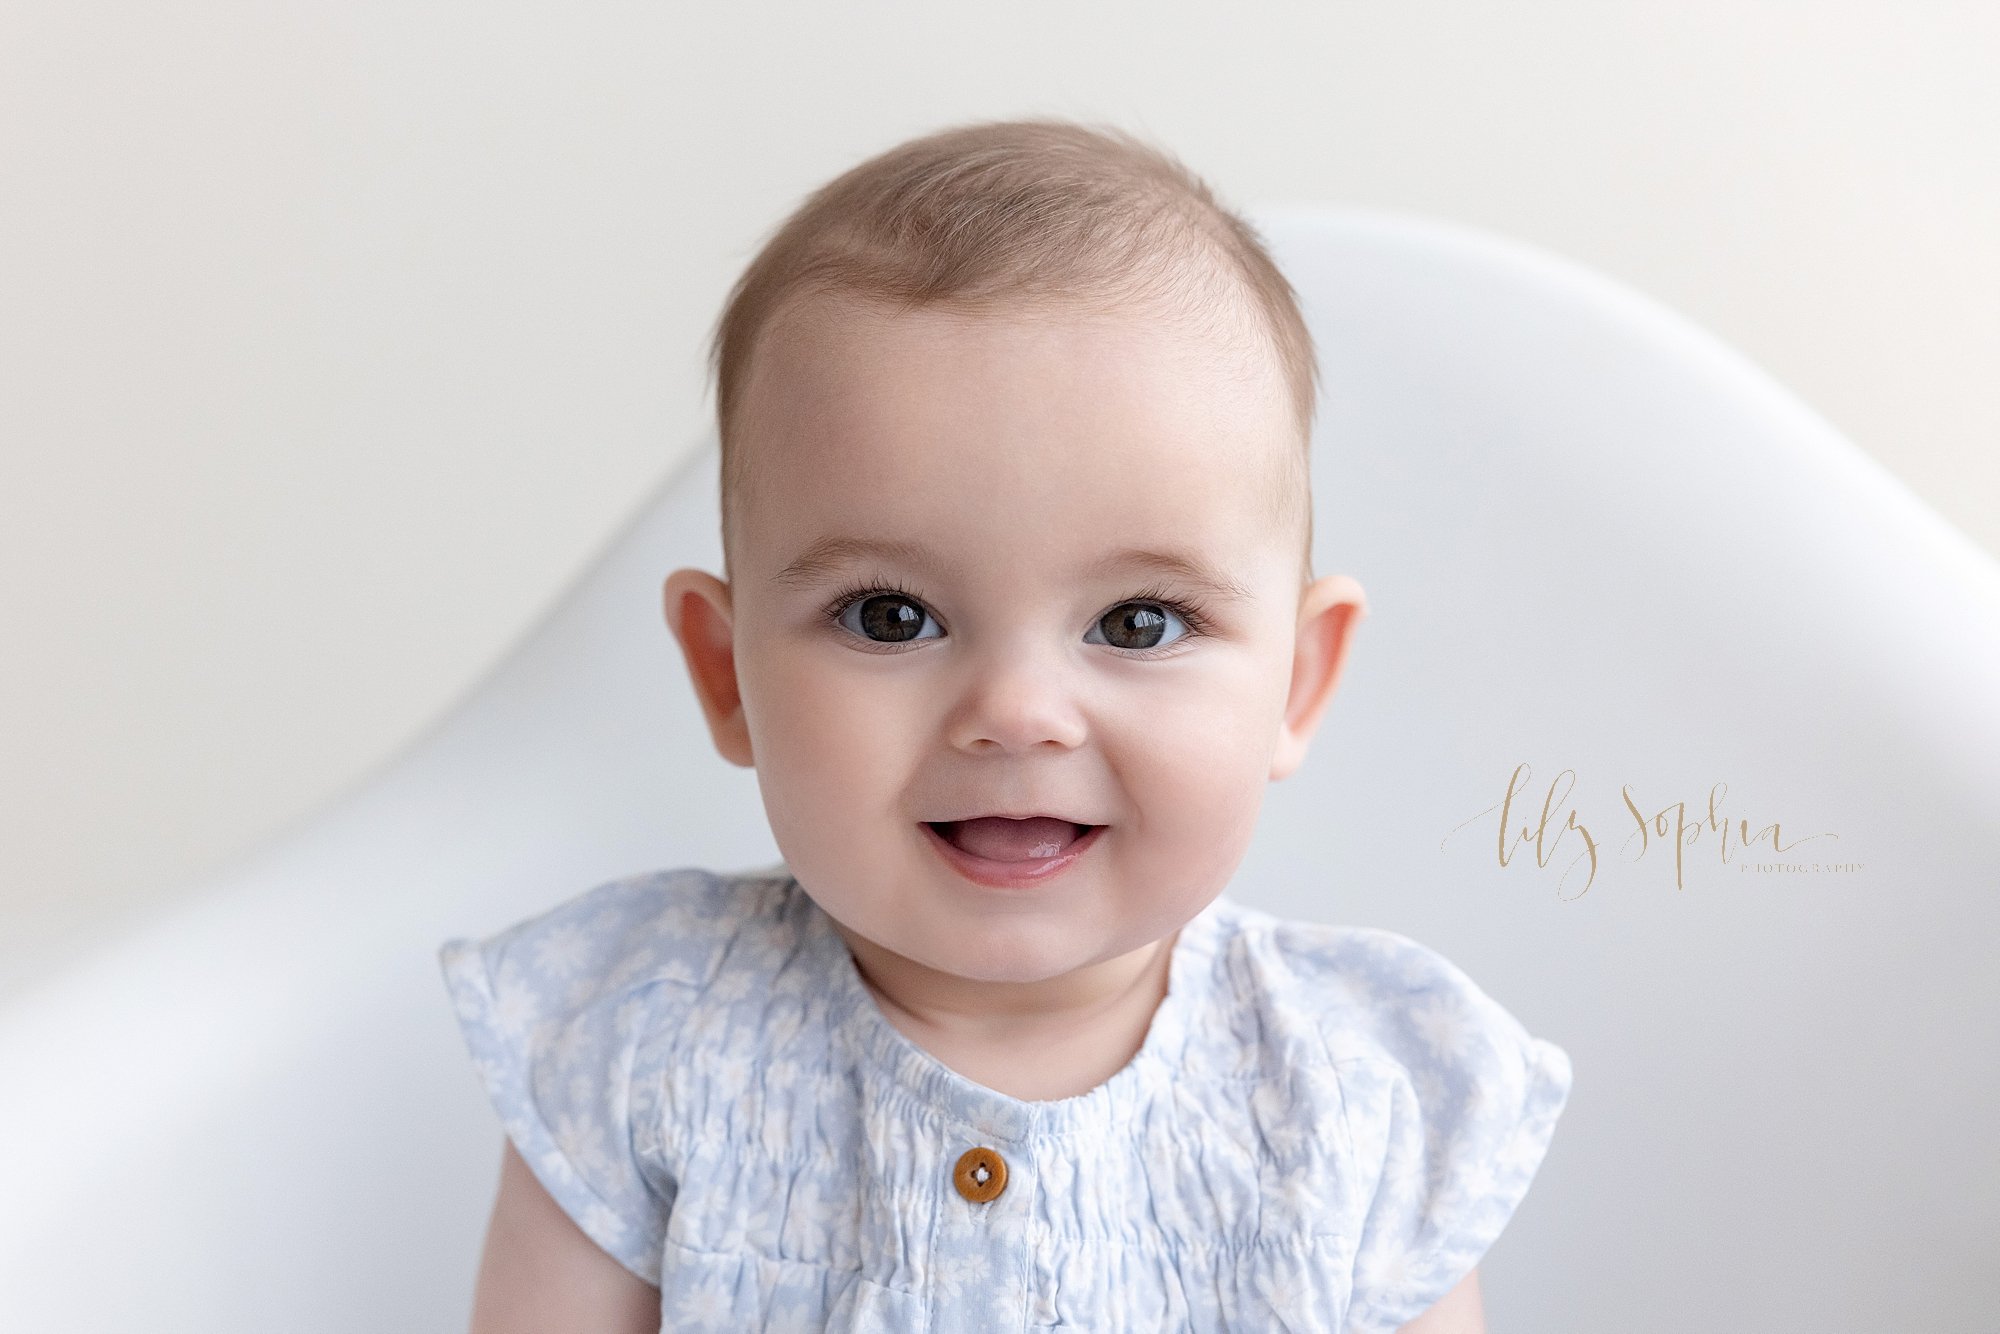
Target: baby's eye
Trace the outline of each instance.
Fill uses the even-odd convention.
[[[1121,604],[1100,617],[1092,628],[1104,630],[1106,640],[1086,642],[1107,642],[1113,647],[1129,650],[1147,650],[1160,647],[1169,617],[1187,626],[1186,618],[1170,604],[1154,601],[1133,601]],[[1193,631],[1189,629],[1166,643],[1177,643]]]
[[[912,598],[900,593],[882,592],[854,598],[841,607],[835,615],[836,622],[863,638],[882,643],[901,643],[920,638],[920,632],[928,619],[928,613]]]

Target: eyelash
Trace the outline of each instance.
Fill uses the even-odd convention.
[[[1188,627],[1189,633],[1165,648],[1148,650],[1123,650],[1123,656],[1141,659],[1174,656],[1183,642],[1210,634],[1212,626],[1201,606],[1176,597],[1163,587],[1155,585],[1121,601],[1118,606],[1136,602],[1151,603],[1165,607],[1180,617]],[[846,609],[856,602],[872,596],[895,595],[923,605],[923,599],[894,579],[871,579],[850,584],[835,595],[822,610],[822,615],[837,626]],[[878,649],[894,651],[895,646],[883,644]]]

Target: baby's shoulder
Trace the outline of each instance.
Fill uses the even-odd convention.
[[[1381,927],[1287,919],[1260,912],[1244,913],[1238,943],[1267,1005],[1300,1014],[1318,1035],[1333,1063],[1368,1062],[1406,1067],[1473,1060],[1483,1052],[1514,1049],[1528,1039],[1516,1019],[1444,954],[1406,935]]]
[[[710,988],[743,931],[777,901],[785,878],[775,873],[722,873],[683,866],[609,880],[486,938],[449,940],[439,953],[465,1041],[509,1136],[544,1188],[593,1240],[646,1282],[657,1284],[666,1218],[678,1188],[658,1143],[681,1047],[702,993]]]
[[[600,883],[552,907],[481,940],[457,939],[444,946],[442,956],[448,976],[477,979],[481,989],[501,998],[536,996],[542,1013],[578,1010],[640,991],[697,994],[710,983],[745,923],[756,919],[785,879],[774,871],[722,872],[688,866],[633,874]]]

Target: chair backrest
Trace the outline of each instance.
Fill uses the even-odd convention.
[[[1602,277],[1496,237],[1407,216],[1346,208],[1255,213],[1307,307],[1327,386],[1315,453],[1316,569],[1356,574],[1372,602],[1335,703],[1304,769],[1270,791],[1258,837],[1230,893],[1287,916],[1388,925],[1441,950],[1575,1063],[1574,1094],[1536,1187],[1481,1269],[1494,1325],[1551,1331],[1969,1328],[2000,1302],[1992,1251],[2000,1160],[1981,1136],[2000,1100],[1999,898],[2000,571],[1766,375],[1687,322]],[[501,1137],[458,1039],[433,956],[444,937],[487,932],[617,874],[668,866],[750,867],[776,862],[753,776],[716,758],[659,607],[661,578],[683,564],[720,569],[713,441],[659,491],[487,680],[401,756],[323,813],[258,848],[185,909],[0,1012],[0,1317],[16,1329],[337,1331],[463,1328]],[[1508,811],[1519,840],[1503,867],[1498,808],[1519,765],[1532,769]],[[1717,789],[1732,838],[1689,836]],[[1556,790],[1539,865],[1532,830]],[[1658,823],[1639,840],[1625,797]]]

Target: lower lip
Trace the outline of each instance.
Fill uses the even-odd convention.
[[[928,840],[962,876],[979,884],[998,889],[1022,889],[1040,886],[1060,875],[1078,862],[1109,826],[1096,826],[1054,857],[1018,862],[999,861],[974,855],[954,845],[926,823],[920,826]]]

